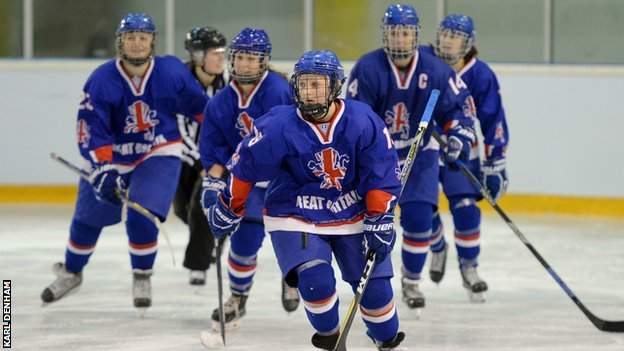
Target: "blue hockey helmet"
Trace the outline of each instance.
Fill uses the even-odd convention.
[[[345,78],[344,69],[337,56],[333,51],[327,50],[318,51],[314,50],[305,52],[296,63],[294,67],[294,72],[290,83],[297,106],[305,118],[317,121],[325,117],[331,104],[340,94]],[[314,75],[327,76],[327,79],[324,91],[313,91],[314,87],[308,85],[306,80],[301,77],[305,75]],[[305,95],[302,89],[306,89]],[[310,100],[317,100],[311,103]]]
[[[467,54],[473,48],[476,35],[474,28],[473,19],[469,16],[461,14],[448,14],[441,22],[438,29],[435,48],[436,55],[451,65],[455,64]],[[461,38],[460,47],[457,49],[452,47],[452,43],[444,44],[444,39],[448,39],[452,40],[456,38]]]
[[[382,19],[382,25],[411,25],[418,26],[420,22],[417,12],[414,7],[410,5],[400,4],[393,4],[388,6],[386,10]]]
[[[123,17],[115,34],[119,34],[127,32],[139,32],[156,33],[156,28],[154,22],[152,18],[149,14],[145,13],[129,13]]]
[[[410,58],[414,55],[418,47],[419,34],[420,30],[420,20],[414,7],[410,5],[400,4],[391,4],[386,10],[382,19],[381,27],[382,29],[382,41],[385,51],[390,57],[393,60],[405,59]]]
[[[156,32],[156,27],[151,16],[145,13],[129,13],[123,17],[116,31],[117,39],[117,47],[118,55],[126,62],[132,65],[139,66],[149,61],[154,55],[154,49]],[[132,58],[127,55],[123,49],[122,36],[126,33],[130,33],[133,32],[141,32],[153,34],[153,39],[151,45],[150,53],[144,57]]]
[[[235,36],[232,40],[228,50],[228,56],[230,73],[234,80],[242,84],[252,84],[257,82],[268,68],[272,47],[269,36],[263,29],[251,28],[244,28],[240,33]],[[252,73],[247,73],[237,72],[235,68],[235,63],[236,55],[240,53],[257,56],[259,61],[259,66],[257,71]]]

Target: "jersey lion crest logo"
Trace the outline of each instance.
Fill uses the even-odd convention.
[[[77,130],[76,128],[77,138],[78,142],[82,148],[87,148],[90,140],[90,134],[89,127],[85,120],[83,119],[79,119],[77,123]]]
[[[124,133],[128,134],[131,133],[139,133],[150,129],[159,124],[160,121],[156,118],[157,111],[151,109],[145,102],[138,100],[128,107],[129,115],[126,117],[125,122]]]
[[[399,102],[392,107],[392,111],[388,110],[385,113],[385,122],[388,127],[390,133],[393,134],[401,133],[401,138],[406,140],[409,136],[410,125],[409,122],[409,114],[407,108],[403,102]]]
[[[236,126],[236,127],[239,131],[240,136],[244,138],[246,136],[251,133],[253,124],[253,118],[248,115],[247,112],[243,111],[239,115],[237,119]]]
[[[308,167],[316,177],[322,177],[322,182],[320,186],[321,189],[328,189],[335,188],[340,191],[342,191],[342,187],[341,180],[343,180],[347,171],[347,164],[349,161],[348,155],[341,155],[338,151],[331,147],[322,150],[322,151],[315,153],[315,160],[310,160],[308,163]]]

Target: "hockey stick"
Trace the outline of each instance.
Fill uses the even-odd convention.
[[[467,167],[461,160],[457,160],[455,163],[466,177],[474,186],[478,188],[481,194],[507,224],[516,235],[531,252],[568,296],[594,325],[601,331],[612,332],[624,332],[624,321],[610,321],[599,318],[590,311],[584,305],[563,280],[554,270],[522,233],[514,223],[492,197],[487,189]],[[434,130],[433,136],[444,150],[447,143],[442,139],[438,133]]]
[[[175,256],[168,236],[162,225],[162,223],[158,217],[153,214],[147,209],[136,202],[129,200],[128,197],[127,191],[123,190],[118,190],[117,195],[122,202],[128,207],[133,209],[148,219],[158,228],[159,232],[163,233],[171,254],[173,265],[176,266]],[[88,172],[53,152],[50,153],[50,157],[78,175],[85,180],[90,183]]]
[[[346,351],[346,340],[362,297],[368,283],[371,274],[375,266],[375,252],[369,249],[366,254],[366,263],[354,296],[339,329],[339,335],[335,345],[332,351]],[[419,146],[429,124],[440,93],[438,89],[433,89],[429,97],[417,130],[414,139],[404,163],[401,172],[401,189],[399,199],[402,193],[416,157]]]
[[[217,240],[216,255],[217,276],[218,294],[218,301],[219,317],[221,336],[223,342],[223,346],[227,345],[226,344],[225,331],[225,327],[223,303],[223,294],[222,271],[222,265],[221,258],[222,250],[225,240]]]

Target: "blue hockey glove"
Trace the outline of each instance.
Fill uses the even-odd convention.
[[[208,209],[207,217],[212,233],[216,239],[220,239],[233,232],[237,229],[242,219],[242,217],[233,212],[221,199],[217,199],[216,203]]]
[[[482,184],[484,184],[488,190],[493,199],[497,202],[500,197],[507,191],[508,181],[506,173],[506,162],[504,157],[499,157],[497,158],[489,159],[484,162],[481,167]]]
[[[372,216],[365,215],[364,222],[364,228],[363,232],[364,236],[364,246],[366,251],[371,250],[375,252],[377,262],[382,261],[386,256],[390,254],[394,245],[396,238],[394,227],[394,214],[387,213],[382,215]]]
[[[96,167],[94,171],[90,174],[89,180],[94,190],[96,198],[100,201],[108,203],[115,206],[119,206],[123,203],[117,193],[118,190],[124,190],[125,185],[121,177],[112,164],[108,163],[106,164],[102,164]]]
[[[205,215],[208,216],[208,212],[210,207],[217,202],[217,197],[219,193],[224,190],[226,186],[226,182],[224,180],[207,175],[203,177],[202,182],[202,189],[201,204]]]
[[[470,128],[466,128],[458,125],[450,129],[447,135],[447,145],[444,151],[445,160],[448,165],[452,164],[459,159],[464,161],[468,159],[469,157],[471,146],[475,139],[475,134]]]

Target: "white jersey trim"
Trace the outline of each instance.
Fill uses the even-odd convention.
[[[342,235],[361,234],[363,231],[363,219],[353,223],[331,226],[320,226],[291,217],[273,217],[265,215],[263,218],[265,227],[267,232],[280,231],[291,231],[308,233],[320,235]]]
[[[327,122],[332,124],[327,128],[327,133],[323,133],[317,128],[315,124],[308,121],[302,116],[299,109],[296,110],[297,116],[309,126],[322,144],[331,144],[333,141],[333,137],[335,129],[342,117],[345,109],[345,103],[342,99],[338,99],[339,105],[339,109],[335,118],[331,121]]]
[[[409,89],[410,84],[413,76],[414,75],[419,58],[419,53],[416,51],[407,73],[405,77],[405,80],[401,79],[400,71],[392,61],[390,57],[386,55],[389,65],[394,75],[395,81],[398,89],[405,90]]]
[[[183,150],[182,142],[178,141],[162,147],[154,149],[148,153],[147,153],[140,159],[136,161],[131,164],[124,164],[116,163],[114,164],[119,173],[123,174],[128,173],[134,170],[138,164],[142,163],[142,162],[151,157],[158,156],[174,156],[180,158],[182,154],[182,148]]]
[[[473,67],[477,60],[476,57],[474,57],[456,74],[460,77],[467,72]]]
[[[141,96],[145,93],[145,88],[153,70],[155,64],[155,60],[153,59],[150,60],[147,70],[144,76],[142,77],[140,86],[137,87],[133,82],[131,77],[128,76],[126,72],[123,68],[121,64],[121,59],[116,59],[116,67],[120,74],[124,79],[129,86],[134,96]]]
[[[233,89],[236,94],[238,98],[238,109],[244,109],[248,108],[255,95],[264,81],[268,75],[270,71],[266,70],[263,75],[259,82],[255,85],[247,98],[245,98],[234,80],[230,81],[229,85]]]

